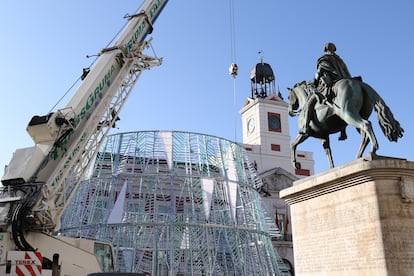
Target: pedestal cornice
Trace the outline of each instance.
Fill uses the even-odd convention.
[[[292,187],[280,191],[280,197],[286,201],[290,205],[336,191],[371,181],[382,180],[386,179],[391,180],[400,181],[401,195],[403,201],[414,201],[414,191],[406,186],[405,180],[414,178],[414,162],[410,162],[404,159],[393,158],[389,157],[368,155],[367,156],[318,174],[295,181]]]

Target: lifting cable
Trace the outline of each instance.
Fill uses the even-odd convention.
[[[53,111],[74,88],[80,81],[84,79],[89,72],[92,67],[96,62],[99,57],[100,54],[98,53],[99,54],[87,55],[86,54],[86,58],[89,58],[94,57],[94,59],[87,68],[83,68],[83,75],[79,76],[72,84],[63,94],[57,101],[54,106],[50,109],[49,113],[53,112]],[[107,44],[104,49],[109,47],[110,45],[114,43],[115,39],[117,38],[128,23],[128,21],[124,23],[124,24],[112,38]],[[124,18],[128,19],[130,17],[127,13],[124,17]]]
[[[229,68],[229,72],[233,79],[233,98],[234,120],[234,140],[236,143],[237,139],[237,117],[238,119],[236,108],[237,110],[236,101],[236,77],[238,73],[238,67],[236,61],[236,48],[235,27],[234,2],[234,0],[229,0],[230,26],[230,36],[231,64]]]
[[[229,4],[230,20],[230,36],[231,42],[230,40],[231,46],[231,58],[232,64],[236,64],[236,46],[235,27],[235,23],[234,4],[234,0],[229,0]],[[237,71],[235,72],[234,73],[234,78],[237,74]],[[233,72],[229,73],[233,76]]]

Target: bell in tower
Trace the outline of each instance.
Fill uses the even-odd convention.
[[[275,88],[275,77],[272,69],[269,64],[263,62],[263,59],[261,59],[261,62],[257,63],[255,67],[251,71],[251,88],[252,98],[264,98],[271,94],[275,93],[276,89]]]

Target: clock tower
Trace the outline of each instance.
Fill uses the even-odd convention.
[[[274,220],[282,236],[273,241],[274,246],[283,259],[286,267],[293,267],[293,255],[292,232],[289,224],[290,218],[289,206],[278,196],[281,190],[293,185],[293,181],[306,177],[314,173],[314,164],[312,152],[297,151],[296,160],[302,164],[301,169],[295,169],[291,162],[291,153],[288,106],[280,92],[276,91],[275,76],[270,65],[262,60],[252,68],[250,76],[251,86],[251,92],[240,111],[242,122],[242,142],[248,156],[248,161],[256,169],[257,175],[264,182],[259,191],[265,209],[265,213],[273,215]]]
[[[294,169],[291,163],[291,153],[289,127],[288,103],[285,102],[280,92],[276,93],[275,80],[275,75],[270,65],[262,60],[253,67],[250,74],[251,86],[251,95],[246,100],[243,107],[240,112],[242,119],[242,141],[248,153],[250,162],[256,162],[259,173],[276,167],[280,167],[287,171],[297,175],[308,175],[313,174],[313,161],[311,152],[301,152],[297,158],[301,160],[303,170],[300,172]]]

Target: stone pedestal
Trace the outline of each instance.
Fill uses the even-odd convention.
[[[378,157],[374,160],[369,156],[319,174],[296,181],[292,187],[282,190],[279,195],[290,205],[291,213],[295,268],[296,275],[399,275],[414,275],[414,162],[399,159]]]

